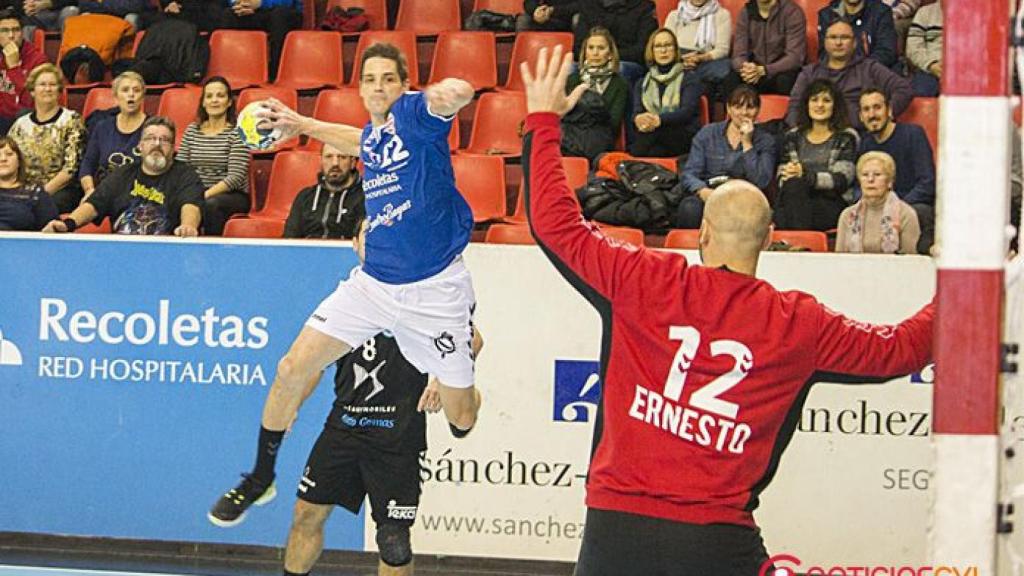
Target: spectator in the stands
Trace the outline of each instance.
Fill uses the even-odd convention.
[[[936,188],[936,175],[932,147],[923,128],[916,124],[895,121],[884,92],[872,89],[861,94],[859,112],[866,131],[861,141],[859,152],[881,151],[887,153],[895,162],[895,179],[892,183],[896,195],[915,210],[920,228],[920,241],[918,252],[927,254],[934,240]]]
[[[174,158],[175,127],[173,121],[163,116],[155,116],[147,119],[143,126],[140,162],[124,166],[115,170],[100,184],[95,192],[65,218],[50,221],[41,231],[52,233],[73,232],[85,223],[109,217],[113,233],[133,235],[173,235],[183,237],[198,236],[203,201],[202,184],[198,176],[190,166]]]
[[[597,26],[609,30],[617,48],[620,64],[620,72],[630,88],[645,74],[644,49],[649,37],[658,27],[654,3],[650,0],[588,0],[580,3],[580,9],[574,31],[574,52],[579,53],[585,39],[590,38],[590,31]]]
[[[582,83],[589,87],[571,111],[562,118],[562,150],[564,155],[585,157],[593,161],[601,153],[612,150],[622,127],[629,96],[627,83],[619,73],[619,58],[614,40],[607,28],[597,27],[590,31],[579,52],[578,70],[568,77],[566,90],[570,92]]]
[[[706,125],[696,135],[682,173],[680,185],[687,196],[680,202],[675,224],[677,228],[699,229],[703,214],[704,202],[717,186],[732,179],[746,180],[763,190],[767,188],[775,171],[776,157],[776,146],[774,137],[755,123],[760,107],[760,96],[751,86],[743,84],[732,91],[726,106],[727,120]]]
[[[218,27],[223,7],[220,0],[160,0],[158,9],[145,12],[141,19],[141,28],[145,29],[158,22],[168,19],[182,19],[195,25],[199,31],[212,31]]]
[[[858,110],[860,93],[869,88],[878,88],[886,94],[896,117],[908,107],[913,96],[910,82],[875,60],[854,55],[855,39],[853,28],[848,22],[838,21],[829,26],[824,44],[826,55],[824,60],[805,66],[798,77],[790,98],[786,121],[791,126],[796,124],[799,103],[803,98],[810,83],[818,79],[830,79],[844,96],[848,110]],[[855,128],[861,128],[860,121],[855,121]]]
[[[911,78],[915,96],[934,97],[939,95],[942,72],[943,34],[943,17],[941,0],[926,6],[918,11],[908,32],[906,47],[907,57],[915,69]]]
[[[680,59],[675,35],[669,28],[662,28],[650,36],[645,52],[645,58],[649,67],[646,76],[637,84],[633,98],[634,106],[633,123],[637,134],[630,148],[631,154],[642,157],[675,157],[688,152],[693,138],[700,128],[700,100],[703,89],[702,84],[696,75],[685,71],[685,65]]]
[[[260,30],[267,32],[269,47],[269,79],[275,80],[285,38],[289,31],[300,28],[302,21],[302,0],[225,0],[225,7],[222,13],[220,25],[222,28],[237,29]]]
[[[784,134],[778,171],[779,194],[775,212],[775,225],[781,229],[826,231],[835,228],[839,215],[848,205],[846,198],[854,182],[858,142],[858,135],[850,126],[845,102],[830,80],[813,81],[800,105],[797,126]]]
[[[16,143],[8,137],[0,137],[0,231],[39,231],[50,221],[58,217],[58,211],[51,197],[38,185],[28,185],[25,181],[21,152]]]
[[[853,44],[856,55],[873,59],[888,67],[893,67],[899,59],[896,34],[892,9],[880,0],[832,0],[829,4],[818,11],[817,24],[819,46],[825,45],[829,27],[836,22],[843,21],[851,25],[854,37]]]
[[[564,31],[571,32],[575,15],[579,12],[579,6],[582,0],[523,0],[524,11],[517,20],[517,29],[521,31]]]
[[[66,80],[58,67],[46,62],[33,69],[29,74],[26,85],[33,99],[33,111],[18,118],[11,127],[9,135],[19,146],[25,166],[25,181],[27,185],[39,184],[51,195],[60,213],[71,212],[78,204],[83,195],[76,179],[85,141],[85,128],[79,113],[61,106],[59,100]]]
[[[874,151],[862,155],[857,162],[857,175],[863,194],[859,201],[842,212],[839,221],[835,252],[859,253],[915,254],[920,232],[916,212],[891,190],[897,168],[888,153]]]
[[[751,85],[761,93],[789,95],[807,55],[806,34],[806,18],[802,9],[792,0],[749,0],[738,16],[733,43],[731,63],[733,71],[726,83],[730,90],[741,82]]]
[[[22,8],[25,19],[22,23],[25,38],[31,38],[36,28],[41,28],[47,31],[62,31],[67,18],[80,14],[77,0],[23,0]],[[44,47],[38,47],[41,51]]]
[[[896,32],[898,36],[901,40],[905,40],[909,29],[916,14],[922,3],[922,0],[882,0],[883,3],[891,8],[893,15]]]
[[[357,167],[357,157],[345,155],[330,145],[324,143],[321,153],[321,168],[317,183],[300,191],[293,202],[284,229],[284,238],[319,238],[327,239],[354,238],[358,233],[360,224],[365,217],[364,198],[361,179]]]
[[[728,93],[723,91],[725,81],[731,70],[729,56],[732,39],[732,20],[729,11],[720,5],[718,0],[680,0],[677,8],[669,12],[663,26],[675,33],[680,51],[683,66],[687,74],[696,76],[705,86],[705,92],[715,100],[720,102],[724,100]]]
[[[236,113],[235,104],[228,81],[218,76],[207,79],[203,85],[201,101],[197,111],[196,120],[189,125],[184,133],[177,159],[191,165],[199,175],[205,189],[203,215],[204,234],[220,236],[228,219],[235,214],[249,212],[250,200],[248,189],[249,154],[235,128]]]
[[[139,143],[143,124],[146,119],[144,108],[145,82],[137,72],[128,71],[120,74],[114,79],[112,87],[117,104],[116,114],[108,115],[97,121],[86,119],[89,126],[87,147],[78,174],[85,199],[92,194],[96,187],[109,172],[118,167],[139,161]],[[107,114],[103,111],[96,111],[92,114]]]
[[[122,18],[138,31],[140,20],[145,12],[151,10],[148,0],[78,0],[78,8],[81,14],[89,13],[104,14]]]
[[[0,10],[0,49],[3,53],[0,62],[0,136],[5,135],[16,118],[23,112],[32,108],[32,100],[26,85],[27,76],[34,67],[46,62],[46,57],[41,48],[24,39],[18,14],[12,6]]]

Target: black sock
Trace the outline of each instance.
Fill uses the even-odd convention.
[[[284,431],[273,431],[260,427],[259,439],[256,463],[252,473],[253,478],[263,484],[270,484],[273,480],[275,476],[274,472],[277,454],[281,444],[284,433]]]
[[[299,573],[290,572],[286,569],[283,570],[283,571],[283,576],[308,576],[311,572]]]

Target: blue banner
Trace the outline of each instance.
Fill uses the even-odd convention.
[[[330,372],[306,404],[281,450],[277,466],[278,498],[266,506],[251,509],[244,523],[231,529],[216,528],[205,518],[208,508],[253,465],[261,411],[278,362],[314,308],[358,262],[350,248],[337,244],[237,244],[168,240],[120,241],[18,236],[0,238],[0,274],[5,290],[0,302],[0,530],[76,535],[284,546],[290,522],[295,489],[309,451],[326,418],[333,396]],[[339,509],[325,530],[328,548],[363,550],[363,519]]]

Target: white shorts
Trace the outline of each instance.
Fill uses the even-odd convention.
[[[359,267],[354,269],[347,280],[340,282],[336,290],[321,303],[305,324],[354,348],[386,329],[393,334],[404,357],[420,371],[435,376],[445,385],[458,388],[468,388],[474,385],[474,359],[472,351],[472,324],[475,296],[469,272],[460,256],[443,271],[426,279],[406,284],[387,284],[372,278]]]

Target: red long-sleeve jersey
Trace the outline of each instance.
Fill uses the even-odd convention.
[[[753,526],[758,496],[771,480],[799,419],[801,407],[813,381],[882,381],[923,368],[931,357],[933,305],[929,304],[911,318],[895,326],[873,325],[848,319],[799,291],[780,292],[762,280],[727,270],[690,265],[682,255],[623,244],[606,237],[582,217],[578,202],[566,182],[560,161],[559,117],[547,113],[528,116],[523,153],[526,182],[526,206],[533,234],[556,268],[602,314],[603,330],[601,366],[603,387],[587,485],[587,506],[697,524],[724,523]]]

